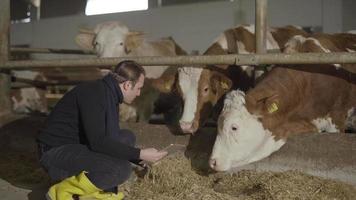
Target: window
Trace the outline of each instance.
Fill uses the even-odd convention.
[[[134,11],[141,10],[147,10],[148,8],[148,0],[87,0],[87,3],[85,13],[87,15],[94,15],[111,13],[122,12]]]

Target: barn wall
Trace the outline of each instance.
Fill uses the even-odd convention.
[[[341,32],[342,30],[342,5],[343,1],[327,0],[323,0],[322,3],[322,19],[323,31],[328,33],[337,32]]]
[[[111,20],[119,20],[127,24],[130,28],[145,31],[151,38],[155,38],[167,36],[173,36],[180,45],[189,52],[192,50],[198,50],[202,53],[223,30],[238,24],[249,23],[254,23],[254,1],[249,0],[200,3],[165,7],[152,9],[147,11],[142,11],[91,16],[78,15],[65,17],[45,19],[27,24],[13,24],[11,30],[11,44],[29,44],[34,47],[69,48],[77,48],[74,41],[75,36],[79,27],[91,27],[100,22]],[[326,0],[269,0],[269,24],[276,26],[291,24],[302,26],[324,26],[325,31],[330,32],[338,32],[342,30],[342,1]]]
[[[356,7],[356,1],[354,0],[343,0],[343,16],[342,14],[343,22],[343,31],[356,30],[356,19],[355,15]]]

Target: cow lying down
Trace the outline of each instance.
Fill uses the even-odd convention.
[[[255,87],[246,93],[236,90],[228,93],[224,102],[224,107],[218,119],[218,133],[209,163],[212,168],[218,171],[224,171],[234,167],[238,167],[265,158],[282,147],[291,135],[296,134],[322,132],[344,132],[347,123],[356,106],[356,74],[346,70],[338,65],[304,65],[278,66],[272,69]],[[331,40],[328,40],[328,50],[322,41],[315,38],[307,38],[297,37],[285,51],[292,52],[290,48],[293,48],[295,52],[328,52],[332,46]],[[337,47],[333,46],[333,51],[338,51]]]
[[[239,89],[246,91],[253,86],[254,78],[252,75],[252,67],[248,66],[241,66],[239,67],[218,65],[213,67],[200,66],[204,68],[194,68],[190,66],[179,68],[177,74],[170,74],[170,76],[163,76],[154,84],[162,93],[177,92],[183,102],[183,112],[179,121],[180,127],[183,133],[189,133],[193,134],[201,127],[205,125],[209,118],[215,119],[215,113],[219,113],[220,105],[220,98],[232,89]],[[204,53],[204,55],[248,54],[255,53],[255,44],[254,25],[243,25],[228,29],[221,33]],[[291,37],[298,35],[303,36],[308,34],[304,31],[292,26],[269,28],[267,32],[267,49],[273,51],[279,51]]]

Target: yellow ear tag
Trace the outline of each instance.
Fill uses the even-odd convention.
[[[275,102],[271,104],[268,108],[268,113],[271,113],[269,114],[276,112],[278,109],[278,107],[276,103]]]
[[[221,82],[221,86],[224,90],[228,89],[228,86],[226,82]]]

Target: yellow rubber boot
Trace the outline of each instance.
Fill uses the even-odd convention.
[[[120,192],[117,194],[112,193],[110,192],[106,192],[100,191],[88,195],[84,195],[79,197],[80,200],[122,200],[124,198],[124,194],[121,192]]]
[[[100,191],[102,190],[98,188],[93,184],[91,182],[86,176],[84,171],[79,174],[80,175],[70,177],[50,187],[50,188],[46,196],[47,200],[73,200],[72,196],[74,195],[78,195],[80,196],[95,193]]]

